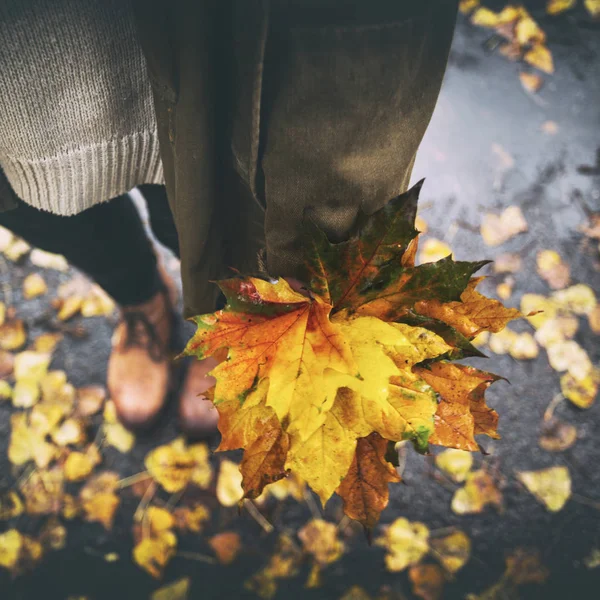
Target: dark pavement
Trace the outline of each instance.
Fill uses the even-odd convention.
[[[556,72],[536,96],[525,92],[518,79],[519,66],[487,50],[490,32],[459,21],[444,86],[434,116],[419,153],[412,180],[425,179],[421,214],[429,224],[430,234],[451,244],[457,259],[474,260],[517,251],[525,264],[515,276],[514,292],[506,304],[517,307],[523,292],[549,294],[548,285],[535,273],[536,250],[555,249],[570,266],[573,282],[587,283],[600,296],[600,272],[597,246],[584,248],[578,227],[586,221],[583,205],[600,211],[600,174],[581,165],[595,165],[600,144],[600,28],[579,12],[559,19],[539,18],[554,56]],[[431,529],[459,526],[473,541],[472,559],[446,587],[444,598],[464,598],[467,593],[480,593],[502,575],[505,556],[519,546],[537,548],[551,575],[546,585],[523,585],[518,594],[525,599],[579,598],[583,600],[600,598],[600,567],[589,571],[581,560],[600,545],[600,511],[584,500],[600,501],[600,403],[583,412],[564,401],[558,409],[559,417],[576,426],[580,437],[572,448],[562,453],[549,453],[537,446],[542,417],[549,402],[560,391],[559,376],[549,365],[544,351],[533,361],[517,361],[506,355],[470,363],[507,377],[511,383],[499,382],[488,391],[489,404],[499,412],[501,441],[482,440],[490,456],[476,456],[476,464],[491,464],[503,477],[504,512],[487,509],[480,515],[457,516],[449,508],[454,489],[432,478],[431,459],[409,451],[403,485],[393,486],[391,502],[381,521],[387,523],[400,516],[425,523]],[[46,600],[85,596],[91,599],[145,598],[160,585],[131,562],[131,516],[140,499],[125,495],[112,533],[106,533],[99,525],[70,524],[66,549],[48,555],[35,570],[11,583],[6,573],[0,573],[0,599]],[[207,554],[206,537],[227,528],[242,533],[243,549],[239,559],[230,567],[210,565],[181,557],[172,559],[162,583],[184,576],[192,577],[191,599],[252,598],[241,583],[268,561],[277,533],[267,535],[246,512],[238,516],[237,509],[219,509],[214,501],[213,521],[203,536],[182,536],[179,550]],[[276,598],[336,599],[356,583],[375,596],[381,586],[389,586],[402,597],[412,598],[406,573],[392,574],[385,570],[383,548],[369,545],[359,528],[349,527],[346,555],[324,570],[322,588],[305,590],[308,563],[294,579],[282,580]],[[64,368],[75,386],[104,382],[112,326],[104,318],[81,319],[90,336],[83,340],[66,339],[55,354],[54,368]],[[575,497],[559,513],[550,513],[514,479],[514,471],[531,470],[562,464],[570,469]],[[477,230],[484,212],[500,210],[515,203],[522,208],[530,230],[495,248],[486,247]],[[143,458],[151,447],[171,440],[176,432],[173,418],[149,439],[140,438],[129,456],[107,449],[103,468],[117,470],[124,476],[142,471]],[[48,297],[20,302],[21,280],[33,269],[29,262],[17,267],[10,263],[0,273],[0,285],[9,284],[20,315],[31,323],[48,309]],[[296,530],[311,517],[308,505],[290,499],[266,512],[277,531]],[[10,406],[0,404],[0,488],[12,486],[11,466],[6,462]],[[582,319],[576,339],[596,364],[600,363],[599,339]],[[53,291],[73,274],[43,273]],[[13,525],[21,530],[35,532],[36,523],[21,516]],[[332,501],[325,512],[326,519],[340,521],[340,506]],[[542,126],[547,120],[557,123],[556,134],[544,133]],[[122,559],[109,564],[101,556],[116,551]],[[492,294],[497,280],[486,281],[483,291]],[[513,326],[518,331],[532,330],[526,321]],[[44,329],[34,326],[29,332],[32,339]]]

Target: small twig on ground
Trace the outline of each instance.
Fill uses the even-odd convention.
[[[318,519],[322,518],[322,514],[312,495],[311,491],[306,487],[304,487],[303,494],[304,498],[313,517],[313,518]]]
[[[148,471],[144,471],[127,477],[117,482],[118,489],[123,489],[139,482],[139,481],[143,481],[152,477],[152,476]]]
[[[248,510],[248,512],[254,519],[262,528],[266,533],[270,533],[274,530],[274,526],[263,516],[257,508],[252,501],[247,499],[244,503],[244,507]]]
[[[546,422],[551,420],[553,416],[555,410],[558,405],[563,399],[564,401],[564,396],[560,393],[555,395],[549,404],[544,413],[543,420]]]
[[[571,498],[576,502],[583,505],[588,506],[597,510],[600,510],[600,502],[588,498],[572,492]]]
[[[153,496],[156,492],[157,486],[155,482],[152,482],[148,487],[143,496],[133,516],[133,520],[139,522],[143,520],[146,514],[146,510],[151,501]]]
[[[206,563],[211,564],[216,564],[217,561],[212,557],[198,553],[192,552],[182,551],[178,551],[174,556],[179,557]]]

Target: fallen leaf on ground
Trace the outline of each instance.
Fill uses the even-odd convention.
[[[68,264],[64,256],[47,252],[36,248],[31,252],[30,257],[31,262],[36,266],[43,268],[51,269],[63,272],[68,271]]]
[[[600,0],[584,0],[584,4],[587,10],[592,17],[596,18],[600,17]]]
[[[518,472],[517,476],[519,480],[549,511],[554,512],[561,510],[571,495],[571,480],[569,472],[567,468],[563,466],[556,466],[536,471],[522,472]]]
[[[154,592],[151,597],[151,600],[188,600],[188,597],[191,581],[189,577],[185,577],[165,586],[162,587]]]
[[[0,380],[0,401],[8,400],[11,399],[12,395],[12,389],[10,385],[7,381],[3,380]]]
[[[21,408],[30,408],[36,404],[40,398],[40,391],[38,382],[31,379],[19,379],[15,385],[12,394],[12,402],[14,407]]]
[[[63,338],[63,335],[60,333],[44,333],[39,336],[34,340],[33,344],[33,348],[36,352],[48,354],[52,353],[58,344]]]
[[[587,569],[592,569],[596,568],[600,566],[600,549],[594,547],[590,552],[584,559],[583,561]]]
[[[21,533],[14,528],[0,534],[0,566],[6,568],[14,575],[16,575],[32,568],[41,559],[43,552],[42,545],[36,540],[28,536]]]
[[[582,381],[591,374],[593,369],[591,361],[587,353],[574,339],[561,342],[555,343],[546,348],[549,362],[552,368],[559,372],[567,371],[576,381]]]
[[[595,368],[582,379],[575,378],[570,372],[563,375],[560,381],[562,394],[574,404],[580,408],[585,409],[589,408],[594,402],[597,395],[600,382],[600,370]]]
[[[65,479],[68,481],[82,481],[88,477],[99,462],[97,452],[91,451],[81,452],[73,451],[68,456],[65,462],[64,467]]]
[[[119,479],[119,475],[113,472],[105,471],[94,476],[89,479],[80,491],[79,496],[85,519],[90,522],[98,522],[102,524],[109,531],[112,527],[116,511],[121,501],[115,493]]]
[[[465,486],[457,490],[452,499],[451,508],[457,515],[481,513],[487,505],[492,505],[502,512],[503,506],[503,500],[501,492],[497,487],[491,475],[484,470],[480,470],[467,474]]]
[[[137,564],[155,578],[160,578],[166,565],[175,554],[177,545],[177,538],[173,532],[168,530],[160,533],[160,534],[142,539],[133,549],[133,559]]]
[[[568,265],[564,263],[561,257],[556,251],[550,250],[543,250],[538,252],[536,261],[538,273],[548,284],[553,289],[561,289],[566,287],[570,281],[570,270]]]
[[[0,495],[0,520],[8,520],[20,516],[24,510],[24,505],[19,496],[15,491],[11,490]]]
[[[31,249],[31,246],[21,238],[14,237],[10,243],[3,251],[4,255],[11,261],[17,263],[28,254]]]
[[[468,536],[463,532],[459,530],[441,538],[434,538],[430,540],[431,551],[433,555],[441,564],[446,571],[453,574],[457,572],[468,562],[471,552],[471,542]]]
[[[450,246],[441,240],[434,238],[429,238],[425,240],[419,253],[419,262],[422,264],[436,262],[441,259],[452,255],[452,250]]]
[[[4,252],[11,244],[13,242],[14,236],[11,231],[1,226],[0,227],[0,252]]]
[[[61,470],[57,468],[53,468],[49,470],[37,469],[31,475],[20,484],[20,491],[25,503],[26,512],[30,515],[36,515],[59,514],[62,505],[64,493],[64,476]]]
[[[56,516],[51,516],[42,528],[39,534],[39,540],[45,550],[61,550],[66,546],[67,530]]]
[[[175,508],[173,515],[175,519],[175,526],[182,531],[190,531],[196,533],[200,533],[204,526],[204,524],[210,520],[210,512],[203,504],[198,504],[191,507],[186,506]]]
[[[576,3],[576,0],[548,0],[546,7],[548,14],[555,15],[559,14],[574,7]]]
[[[455,482],[463,482],[473,466],[473,456],[471,452],[455,449],[448,449],[435,456],[435,462],[437,466]]]
[[[61,424],[59,428],[51,432],[52,441],[59,446],[74,445],[82,445],[87,439],[85,424],[80,420],[76,418],[69,418]]]
[[[531,584],[535,583],[540,584],[545,582],[550,574],[548,570],[541,562],[539,550],[527,548],[516,548],[506,559],[506,575],[514,584],[519,585]]]
[[[23,295],[25,299],[32,299],[42,295],[46,294],[48,289],[45,281],[41,275],[37,273],[32,273],[25,278],[23,282]]]
[[[516,206],[508,206],[500,215],[488,213],[484,216],[481,226],[481,234],[485,243],[490,246],[496,246],[504,243],[516,235],[520,233],[528,231],[528,226],[520,207]]]
[[[535,339],[542,347],[547,348],[555,344],[562,343],[569,339],[573,338],[577,331],[579,326],[577,318],[572,316],[558,316],[548,319],[542,323],[535,333]]]
[[[554,292],[551,298],[557,306],[562,309],[573,313],[577,315],[588,315],[597,307],[597,300],[594,292],[591,287],[585,284],[577,284],[568,288]]]
[[[558,126],[556,122],[552,121],[545,121],[541,126],[541,128],[542,132],[548,135],[555,135],[558,131]]]
[[[539,349],[533,336],[528,332],[523,332],[525,333],[516,334],[510,345],[508,352],[514,358],[518,360],[530,360],[536,358],[539,353]]]
[[[312,555],[317,562],[324,565],[337,561],[342,555],[344,551],[344,543],[338,539],[338,527],[333,523],[327,522],[321,519],[313,519],[301,528],[298,533],[298,537],[302,542],[305,551]]]
[[[72,296],[60,302],[57,318],[61,321],[66,321],[77,315],[80,311],[83,302],[83,298],[78,296]]]
[[[341,596],[339,600],[372,600],[372,598],[361,586],[355,585],[346,591],[343,596]]]
[[[24,323],[21,319],[13,319],[5,322],[0,327],[0,349],[8,351],[13,351],[21,349],[26,344],[27,338],[27,334]]]
[[[178,438],[169,444],[157,447],[147,454],[145,460],[145,465],[152,476],[168,493],[175,493],[181,491],[191,482],[202,487],[206,487],[210,484],[211,472],[207,448],[203,443],[187,447],[182,437]]]
[[[561,452],[573,446],[577,439],[577,428],[571,424],[563,422],[554,417],[549,420],[544,422],[542,426],[542,433],[539,439],[539,443],[540,447],[547,451],[554,452]]]
[[[423,523],[417,522],[411,522],[404,518],[397,519],[385,529],[384,534],[376,540],[376,544],[385,547],[387,551],[385,558],[387,569],[393,572],[405,570],[408,566],[418,563],[429,551],[429,530]]]
[[[524,60],[531,65],[544,72],[550,74],[554,73],[554,65],[552,55],[549,49],[544,44],[536,44],[524,54]]]
[[[519,78],[522,85],[525,90],[531,93],[536,93],[542,87],[543,83],[543,79],[539,75],[534,73],[520,72],[519,74]]]
[[[210,538],[208,542],[215,553],[218,559],[221,564],[229,564],[233,562],[237,556],[241,548],[241,539],[238,533],[234,532],[223,532]]]
[[[413,593],[424,600],[441,600],[445,581],[445,575],[441,568],[436,565],[430,564],[423,564],[411,566],[408,573],[409,579],[411,581]]]
[[[288,535],[282,533],[279,538],[275,552],[271,557],[268,564],[245,582],[244,587],[248,590],[267,600],[273,598],[277,591],[278,584],[277,580],[279,579],[292,577],[298,573],[299,566],[303,557],[302,553]]]
[[[100,411],[103,407],[106,397],[106,392],[105,387],[93,385],[80,388],[77,391],[76,411],[77,415],[84,417],[92,416]]]
[[[98,286],[93,284],[87,296],[83,299],[80,310],[83,317],[105,316],[109,316],[115,311],[115,302]]]
[[[14,376],[17,381],[24,379],[33,380],[39,382],[47,373],[51,358],[48,354],[29,351],[25,351],[16,355],[14,365]]]
[[[512,292],[514,285],[514,279],[510,277],[496,286],[496,292],[499,298],[503,300],[509,299],[512,294]]]
[[[45,439],[45,433],[32,428],[28,422],[28,415],[22,411],[11,415],[11,433],[10,442],[8,450],[8,458],[11,463],[18,466],[22,465],[33,460],[39,469],[45,469],[57,455],[57,449]]]
[[[241,501],[244,496],[244,491],[242,487],[242,475],[238,464],[228,460],[221,461],[219,473],[217,481],[216,492],[217,497],[221,505],[228,507],[235,506]]]

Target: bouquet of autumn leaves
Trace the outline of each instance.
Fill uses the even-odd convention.
[[[348,241],[333,244],[306,214],[303,237],[306,288],[299,294],[283,278],[237,277],[217,282],[228,302],[224,309],[194,318],[198,328],[183,353],[202,359],[215,355],[221,361],[211,374],[217,381],[210,395],[219,413],[219,428],[222,438],[218,451],[245,449],[240,469],[245,498],[257,498],[265,487],[292,472],[306,481],[325,504],[335,491],[343,499],[345,514],[372,529],[389,500],[388,483],[401,481],[394,467],[394,443],[410,439],[417,451],[427,453],[429,443],[474,452],[480,448],[474,437],[480,433],[497,439],[498,414],[486,405],[483,393],[499,376],[452,361],[472,356],[483,356],[471,342],[482,331],[498,332],[521,313],[475,291],[480,279],[471,276],[489,261],[464,262],[448,257],[433,263],[414,266],[419,233],[414,225],[421,182],[370,216],[361,214]]]

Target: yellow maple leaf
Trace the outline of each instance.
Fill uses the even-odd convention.
[[[422,315],[432,317],[442,321],[453,327],[468,338],[474,337],[483,331],[498,332],[505,328],[508,322],[523,316],[518,309],[504,307],[499,301],[484,296],[475,290],[476,286],[485,278],[480,277],[471,279],[466,289],[461,295],[460,301],[443,303],[436,300],[426,300],[415,303],[415,311]]]
[[[488,505],[492,505],[502,511],[502,495],[491,476],[484,469],[467,474],[466,482],[464,487],[457,490],[452,499],[451,508],[457,514],[469,514],[480,513]]]
[[[198,504],[191,507],[178,507],[173,514],[175,521],[175,526],[182,531],[189,531],[199,533],[202,531],[204,524],[210,520],[210,512],[203,504]]]
[[[384,534],[376,540],[376,544],[385,547],[387,551],[385,559],[387,569],[394,572],[404,570],[409,566],[417,563],[426,555],[429,550],[429,530],[423,523],[417,522],[411,522],[404,518],[399,518],[386,528]]]
[[[86,520],[92,522],[99,522],[109,531],[112,527],[115,514],[120,502],[120,500],[115,493],[118,485],[119,477],[117,473],[106,471],[99,474],[89,479],[79,493],[79,500]]]
[[[224,312],[197,318],[199,330],[187,346],[187,353],[205,356],[230,346],[229,357],[210,373],[217,381],[213,399],[223,419],[220,429],[224,436],[220,449],[251,448],[243,466],[245,478],[252,480],[252,444],[261,461],[267,456],[270,467],[263,482],[257,478],[245,484],[245,492],[260,492],[263,484],[282,477],[287,468],[301,476],[319,495],[323,503],[329,498],[349,469],[353,458],[357,439],[376,431],[388,439],[412,438],[424,446],[431,428],[435,405],[433,393],[426,384],[411,372],[413,364],[447,352],[450,348],[440,337],[428,330],[397,323],[386,323],[372,316],[350,317],[343,313],[330,321],[328,317],[331,307],[318,298],[312,300],[293,291],[284,279],[272,284],[256,279],[227,281],[223,286],[239,286],[250,297],[267,303],[277,318],[267,318],[263,314]],[[265,438],[260,441],[256,423],[267,425]],[[326,457],[315,469],[312,458],[317,455]],[[347,390],[345,402],[338,398],[339,389]],[[274,413],[280,424],[286,423],[283,433],[272,417]],[[287,460],[282,464],[288,444]]]
[[[456,482],[461,482],[465,480],[473,465],[473,456],[471,452],[450,448],[435,456],[436,465]]]
[[[210,466],[208,462],[208,452],[203,444],[187,447],[182,437],[178,438],[169,444],[157,447],[147,454],[145,461],[146,467],[154,479],[168,492],[173,493],[181,491],[192,481],[201,487],[206,487],[210,481],[211,473]]]
[[[548,0],[546,7],[548,14],[555,15],[559,14],[574,7],[577,0]]]
[[[441,600],[446,579],[443,571],[439,566],[432,564],[420,564],[411,566],[409,570],[409,578],[412,584],[414,594],[424,600]]]
[[[15,319],[4,322],[0,325],[0,349],[10,351],[20,350],[26,343],[27,339],[27,334],[24,323],[21,319]]]
[[[0,534],[0,566],[4,567],[16,575],[32,567],[41,559],[43,552],[42,545],[36,540],[28,536],[21,533],[14,528]]]
[[[31,299],[45,294],[48,290],[46,282],[39,273],[31,273],[23,280],[23,295],[25,299]]]
[[[574,404],[580,408],[585,409],[589,408],[595,401],[600,383],[600,370],[594,367],[582,380],[575,377],[569,372],[564,374],[561,378],[560,382],[563,395]]]
[[[441,538],[432,539],[430,542],[432,553],[440,562],[444,569],[450,573],[455,573],[461,569],[469,560],[471,551],[471,542],[468,536],[462,531],[456,531]]]
[[[154,577],[158,578],[162,576],[162,572],[169,561],[174,555],[177,547],[177,539],[173,531],[165,530],[154,536],[142,539],[133,549],[133,558],[136,563]]]
[[[241,548],[241,539],[239,534],[235,532],[222,532],[210,538],[208,542],[215,553],[218,559],[221,564],[229,564],[233,562],[237,556]]]
[[[298,536],[303,544],[305,551],[312,555],[316,561],[322,565],[328,564],[337,561],[342,555],[344,551],[344,543],[338,539],[338,527],[333,523],[327,522],[321,519],[312,519],[298,531]]]
[[[567,467],[561,466],[556,466],[536,471],[520,472],[516,475],[521,482],[539,501],[543,503],[550,512],[556,512],[561,510],[571,495],[571,479]]]
[[[25,502],[25,507],[27,514],[34,515],[56,514],[60,512],[61,507],[63,503],[64,491],[64,476],[62,471],[56,467],[49,470],[43,470],[39,469],[35,471],[26,479],[20,485],[20,490]]]

